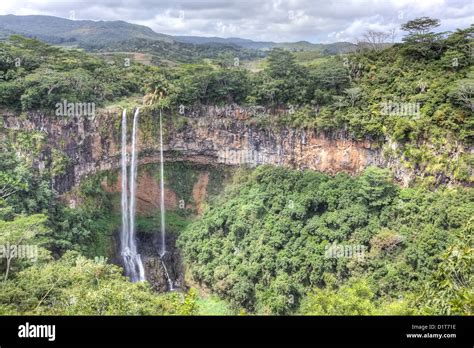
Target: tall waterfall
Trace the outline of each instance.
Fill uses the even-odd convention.
[[[164,190],[164,174],[163,143],[162,120],[162,114],[160,109],[160,196],[161,224],[161,251],[159,255],[164,256],[166,252],[165,229],[165,213]]]
[[[137,108],[135,112],[133,120],[131,157],[130,170],[130,175],[127,183],[127,144],[126,140],[127,136],[127,125],[126,110],[123,111],[122,118],[122,136],[121,167],[122,180],[121,184],[122,190],[121,198],[122,216],[121,252],[125,268],[125,272],[132,282],[145,280],[144,269],[141,258],[139,253],[138,255],[135,234],[136,187],[137,169],[137,162],[136,139],[138,126],[139,108]],[[128,199],[130,197],[130,204]]]
[[[127,246],[129,245],[128,238],[129,240],[128,203],[128,196],[127,173],[127,147],[126,149],[127,141],[126,142],[127,134],[127,124],[126,109],[124,109],[122,115],[122,127],[121,150],[121,197],[122,219],[121,244],[121,252],[124,262],[126,269],[126,273],[129,274],[129,270],[127,268],[127,264],[125,256],[127,253]]]
[[[173,282],[168,271],[166,264],[163,257],[165,256],[166,252],[166,241],[165,218],[165,212],[164,189],[164,168],[163,145],[162,115],[161,110],[160,111],[160,199],[161,221],[161,246],[160,255],[161,263],[163,267],[166,279],[168,283],[168,291],[174,291]]]

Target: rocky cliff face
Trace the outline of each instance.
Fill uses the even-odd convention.
[[[358,173],[368,166],[394,166],[382,157],[381,150],[368,141],[354,141],[339,135],[329,135],[306,130],[280,129],[250,125],[238,111],[222,110],[216,107],[208,107],[180,117],[180,127],[176,126],[177,122],[167,121],[164,126],[166,130],[165,141],[165,156],[167,161],[186,160],[203,164],[250,165],[269,164],[300,169],[309,169],[334,174],[338,172]],[[3,125],[5,129],[43,132],[46,137],[46,148],[34,161],[41,168],[50,165],[52,149],[60,150],[67,159],[66,171],[55,178],[55,189],[60,193],[66,192],[76,185],[87,175],[101,171],[120,168],[120,110],[109,109],[102,112],[93,119],[81,118],[62,118],[47,116],[40,113],[30,113],[25,118],[3,112]],[[159,137],[155,130],[158,120],[144,114],[140,120],[141,127],[138,140],[139,164],[159,163]],[[407,180],[406,173],[395,170],[399,180]],[[196,187],[196,195],[201,194]]]
[[[207,116],[190,122],[190,126],[183,132],[177,133],[170,138],[168,148],[177,151],[186,157],[195,157],[199,160],[204,157],[215,162],[231,165],[247,164],[252,166],[262,164],[268,164],[291,167],[298,169],[310,169],[333,174],[338,172],[357,173],[370,165],[383,165],[383,161],[379,150],[372,147],[370,142],[359,142],[346,139],[342,137],[332,137],[312,131],[287,129],[274,130],[250,126],[238,120],[230,118],[215,118]]]

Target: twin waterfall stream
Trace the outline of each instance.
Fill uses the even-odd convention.
[[[121,198],[122,220],[122,228],[120,236],[120,252],[123,262],[125,271],[125,275],[129,277],[132,282],[145,281],[145,271],[141,257],[138,251],[135,226],[136,200],[137,161],[137,144],[139,113],[139,107],[134,112],[133,122],[130,167],[128,174],[127,133],[127,116],[126,109],[123,110],[122,117],[121,152]],[[159,255],[164,271],[168,285],[168,291],[174,290],[172,281],[163,258],[166,253],[165,209],[164,198],[164,168],[162,126],[162,116],[160,111],[160,199],[161,221],[161,242]]]

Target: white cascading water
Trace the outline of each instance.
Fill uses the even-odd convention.
[[[165,218],[165,212],[164,189],[164,168],[163,145],[162,118],[162,114],[160,110],[160,199],[161,221],[161,246],[160,257],[161,261],[169,287],[169,291],[174,291],[173,284],[171,279],[165,263],[163,257],[166,253],[166,241]]]
[[[122,115],[122,127],[121,150],[121,197],[122,219],[121,244],[121,253],[124,263],[126,275],[130,274],[127,260],[125,256],[128,254],[127,251],[129,233],[128,212],[128,196],[127,173],[127,151],[126,147],[127,129],[127,124],[126,109],[124,109]]]
[[[164,256],[166,252],[165,229],[165,214],[164,191],[164,165],[163,152],[162,119],[162,115],[160,110],[160,199],[161,221],[161,247],[160,256]]]
[[[139,108],[137,108],[134,115],[132,134],[132,153],[130,167],[130,176],[127,183],[127,156],[126,145],[127,147],[126,137],[127,131],[126,110],[123,111],[122,120],[122,173],[122,196],[121,194],[122,218],[121,249],[121,253],[124,263],[126,276],[130,277],[132,282],[141,281],[145,280],[144,268],[140,256],[137,251],[137,247],[135,235],[135,221],[136,199],[135,195],[136,191],[137,165],[136,139],[138,126]],[[128,200],[128,193],[130,193],[130,204]]]

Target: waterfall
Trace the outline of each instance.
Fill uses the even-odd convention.
[[[137,108],[134,115],[133,122],[131,151],[130,168],[129,174],[127,177],[127,123],[126,110],[123,111],[122,118],[122,129],[121,174],[122,178],[121,182],[122,192],[121,196],[122,218],[121,247],[121,254],[123,259],[126,275],[133,281],[145,281],[144,269],[140,255],[138,253],[135,235],[136,188],[137,170],[137,137],[139,113],[139,109]],[[166,253],[165,205],[164,186],[164,166],[163,143],[162,114],[160,110],[160,205],[161,213],[160,258],[168,284],[170,292],[174,290],[172,281],[163,258]]]
[[[164,189],[164,168],[163,145],[162,117],[161,109],[160,111],[160,199],[161,221],[161,243],[160,258],[162,266],[164,270],[165,276],[168,283],[169,291],[174,291],[173,282],[172,281],[164,260],[164,257],[166,253],[166,241],[165,218],[165,212]]]
[[[124,263],[126,276],[129,276],[132,282],[145,280],[144,269],[141,258],[139,253],[138,255],[135,234],[136,187],[137,169],[137,159],[136,140],[138,125],[139,107],[135,112],[133,120],[131,157],[130,170],[130,175],[127,183],[127,152],[126,148],[127,144],[126,139],[127,132],[126,115],[126,110],[123,111],[122,118],[122,169],[121,173],[122,175],[122,192],[121,196],[122,218],[121,249],[121,253]],[[128,201],[128,193],[130,193],[130,204]]]
[[[137,252],[137,248],[135,234],[135,221],[136,199],[136,189],[137,167],[137,161],[136,138],[138,126],[139,108],[137,108],[134,117],[133,121],[132,138],[132,154],[130,170],[130,203],[129,210],[130,208],[129,227],[129,243],[131,252],[133,256],[134,269],[132,275],[132,282],[134,277],[141,281],[145,280],[143,264],[142,264],[140,255]]]
[[[121,253],[124,258],[124,264],[126,268],[126,272],[128,275],[127,263],[124,256],[126,253],[126,248],[129,244],[128,239],[129,228],[128,217],[128,197],[127,174],[127,151],[126,146],[127,130],[127,126],[126,109],[124,109],[122,115],[122,122],[121,153],[121,197],[122,219],[121,244]]]
[[[161,258],[162,267],[163,267],[165,273],[165,277],[167,281],[169,289],[167,290],[172,291],[174,291],[175,290],[173,286],[173,281],[171,279],[165,263],[163,260],[163,258]]]
[[[162,120],[162,114],[160,109],[160,199],[161,221],[161,250],[160,254],[162,258],[166,254],[165,225],[165,213],[164,190],[164,174],[163,143]]]

